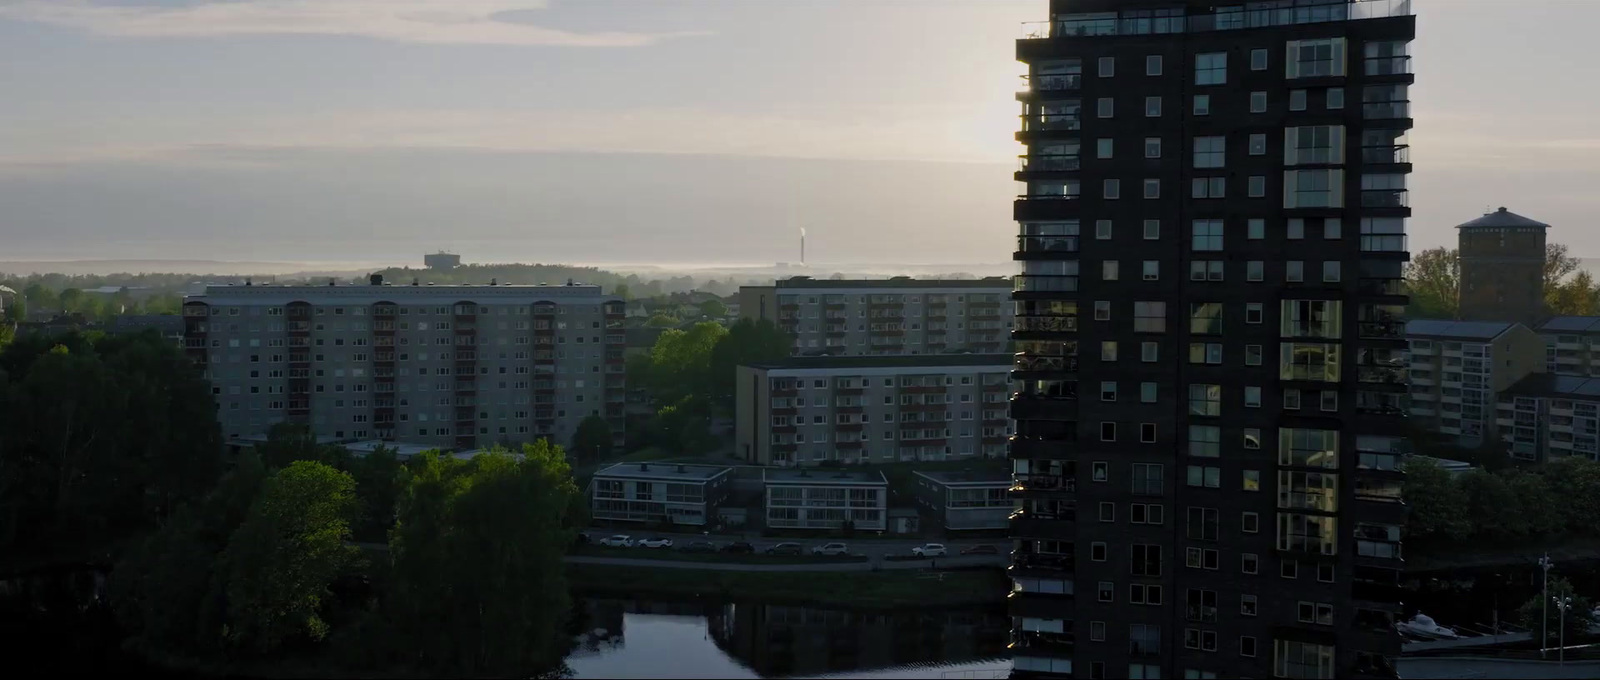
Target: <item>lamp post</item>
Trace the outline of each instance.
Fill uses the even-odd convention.
[[[1545,655],[1548,644],[1548,607],[1550,599],[1548,595],[1548,573],[1553,564],[1547,553],[1540,558],[1538,563],[1543,572],[1542,597],[1543,597],[1541,623],[1542,627],[1542,636],[1540,642],[1541,658]]]
[[[1558,609],[1559,661],[1559,665],[1564,666],[1564,622],[1565,612],[1570,608],[1572,601],[1571,596],[1563,596],[1558,598],[1554,597],[1550,598],[1556,605]]]

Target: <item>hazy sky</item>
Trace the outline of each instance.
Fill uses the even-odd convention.
[[[125,258],[332,260],[416,259],[425,249],[452,248],[471,260],[694,263],[794,261],[797,228],[808,228],[812,261],[998,262],[1008,260],[1016,229],[1009,217],[1020,66],[1013,58],[1020,22],[1046,18],[1047,0],[0,0],[0,259]],[[1413,251],[1455,238],[1451,227],[1496,204],[1556,225],[1551,236],[1584,255],[1600,256],[1600,111],[1600,47],[1593,39],[1600,0],[1416,0],[1420,36],[1414,46]]]

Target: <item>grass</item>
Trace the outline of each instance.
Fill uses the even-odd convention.
[[[776,555],[761,554],[703,553],[691,553],[673,549],[624,548],[604,546],[586,545],[573,550],[570,554],[577,556],[717,563],[756,564],[810,564],[866,561],[866,557],[850,556]]]
[[[909,607],[989,605],[1002,603],[1010,586],[1002,570],[986,569],[910,573],[903,571],[865,572],[747,572],[682,569],[656,569],[586,564],[567,566],[568,585],[581,592],[637,596],[711,596],[730,599],[756,598],[773,602],[793,601],[813,604],[882,609]]]

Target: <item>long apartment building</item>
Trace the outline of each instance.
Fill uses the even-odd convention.
[[[212,383],[223,431],[229,437],[256,435],[283,421],[309,424],[318,436],[394,440],[458,450],[547,439],[567,445],[580,421],[593,414],[606,418],[619,443],[624,433],[623,301],[592,285],[391,285],[374,276],[368,285],[216,285],[184,300],[185,347]]]
[[[1568,375],[1531,374],[1516,382],[1498,395],[1497,419],[1499,434],[1512,458],[1533,462],[1542,462],[1569,456],[1600,460],[1600,379]]]
[[[952,355],[946,356],[842,357],[798,357],[775,362],[737,367],[735,440],[739,456],[757,465],[812,466],[832,461],[844,464],[944,460],[972,457],[1003,458],[1011,426],[1006,411],[1012,358],[1007,355]]]
[[[747,286],[740,290],[740,315],[746,318],[772,320],[794,337],[794,355],[874,355],[972,353],[1000,353],[1007,350],[1012,322],[1007,305],[1012,284],[1004,278],[969,280],[933,280],[902,277],[880,280],[821,280],[808,277],[795,277],[777,281],[774,286]]]
[[[1544,343],[1545,349],[1546,373],[1568,376],[1600,377],[1600,317],[1586,316],[1561,316],[1548,319],[1538,326],[1536,331]]]
[[[1405,517],[1397,460],[1408,422],[1393,406],[1406,389],[1403,377],[1407,200],[1410,56],[1416,25],[1406,1],[1051,0],[1050,17],[1017,43],[1017,56],[1028,68],[1018,139],[1027,149],[1015,178],[1026,187],[1015,203],[1021,272],[1016,280],[1015,463],[1021,512],[1013,516],[1013,660],[1016,674],[1091,678],[1390,677],[1401,645],[1392,624],[1399,613],[1400,536]]]
[[[1500,393],[1530,374],[1543,372],[1545,356],[1542,340],[1524,325],[1512,322],[1414,320],[1407,322],[1408,356],[1407,361],[1411,418],[1418,428],[1453,437],[1463,446],[1474,447],[1499,436],[1497,404]]]

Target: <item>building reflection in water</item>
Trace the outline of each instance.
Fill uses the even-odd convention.
[[[949,663],[993,658],[1005,655],[1010,623],[1003,606],[975,608],[899,611],[864,611],[753,603],[731,603],[704,608],[708,628],[717,647],[763,676],[804,676],[933,663]]]

